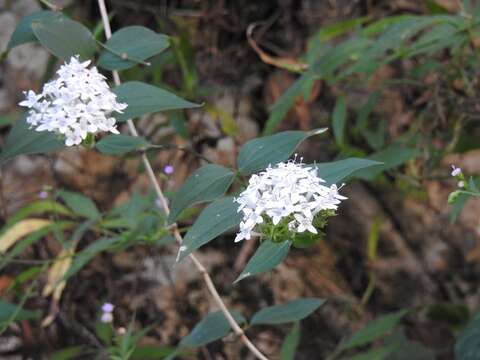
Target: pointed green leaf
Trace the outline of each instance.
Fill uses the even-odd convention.
[[[233,197],[225,197],[216,200],[203,210],[192,227],[188,231],[180,248],[178,260],[181,260],[201,246],[207,243],[228,230],[233,228],[239,224],[242,218],[242,214],[237,211],[239,205],[233,202]]]
[[[314,75],[311,71],[307,71],[300,76],[276,101],[273,106],[263,132],[264,135],[269,135],[273,133],[275,129],[285,117],[294,105],[296,100],[303,94],[309,94],[316,79]]]
[[[380,162],[367,159],[355,158],[349,158],[347,159],[325,163],[321,163],[314,165],[318,168],[318,176],[325,180],[327,184],[334,184],[339,182],[345,179],[356,172],[357,170],[364,169],[371,167],[382,165],[382,163]]]
[[[37,22],[60,19],[64,17],[64,15],[60,13],[52,11],[43,10],[32,13],[31,15],[26,16],[21,19],[11,37],[7,46],[7,51],[19,45],[26,43],[38,41],[34,34],[31,27],[32,23]]]
[[[249,261],[241,273],[235,281],[235,283],[250,276],[271,270],[284,260],[288,253],[291,245],[291,241],[284,241],[280,243],[273,242],[267,238],[261,244]]]
[[[381,162],[382,164],[371,168],[359,171],[355,175],[356,177],[367,180],[372,180],[378,175],[383,172],[394,168],[403,164],[409,160],[419,155],[419,150],[414,148],[405,147],[400,144],[395,143],[388,146],[388,147],[369,156],[369,159],[372,160]]]
[[[347,116],[345,96],[340,96],[337,100],[335,107],[332,114],[332,127],[336,142],[341,148],[344,144],[344,139],[346,120]]]
[[[169,38],[165,35],[157,33],[147,28],[140,26],[129,26],[116,31],[106,43],[106,49],[102,51],[97,64],[107,70],[120,70],[127,69],[135,65],[140,61],[147,59],[165,50],[169,45]]]
[[[231,184],[234,178],[234,173],[229,169],[219,165],[209,164],[201,167],[191,175],[187,179],[177,192],[172,201],[171,206],[171,211],[168,222],[173,223],[181,212],[190,206],[199,203],[213,200],[223,195],[227,190]]]
[[[124,121],[147,114],[152,113],[169,110],[200,107],[200,105],[187,101],[174,94],[160,88],[137,81],[133,81],[131,82],[127,82],[117,87],[113,90],[116,94],[119,102],[127,103],[128,106],[123,113],[116,116],[119,121]]]
[[[123,240],[120,238],[101,238],[96,240],[79,253],[76,254],[74,259],[70,267],[64,276],[62,280],[66,280],[75,274],[79,271],[93,258],[98,254],[109,249],[113,248]]]
[[[0,164],[2,164],[18,155],[22,155],[42,153],[49,153],[60,149],[64,147],[64,143],[51,132],[39,132],[29,129],[29,125],[26,121],[26,114],[23,114],[16,122],[13,126],[8,135],[5,143],[0,154]]]
[[[148,141],[141,137],[137,137],[126,135],[118,134],[114,134],[103,137],[95,146],[101,153],[109,155],[121,155],[130,152],[135,151],[148,146],[149,145]]]
[[[274,165],[279,162],[287,160],[293,153],[299,144],[309,137],[326,132],[326,128],[309,131],[287,131],[272,135],[254,139],[247,142],[240,150],[237,161],[240,172],[245,175],[257,172],[266,168],[269,164]]]
[[[267,307],[260,310],[253,316],[250,322],[251,325],[280,324],[299,321],[307,317],[325,303],[325,299],[309,298],[300,298],[284,304]]]
[[[281,347],[280,358],[282,360],[295,360],[295,353],[297,349],[300,339],[300,327],[299,322],[295,322],[291,330],[286,337]]]
[[[96,48],[96,43],[90,31],[85,26],[78,22],[65,18],[51,18],[33,22],[31,26],[34,34],[41,44],[55,56],[64,60],[69,60],[70,57],[78,54],[84,60],[93,58]]]
[[[26,320],[35,319],[39,318],[41,314],[36,311],[25,310],[17,305],[8,303],[0,300],[0,324],[13,319],[13,321],[18,320]]]
[[[181,340],[180,346],[185,347],[198,347],[212,342],[222,338],[228,334],[231,329],[230,325],[224,315],[220,310],[209,314],[194,327],[190,334]],[[231,313],[237,323],[241,325],[246,322],[244,317],[238,311],[232,311]]]
[[[387,346],[365,352],[347,358],[343,358],[340,360],[382,360],[387,359],[387,358],[395,349],[395,344],[393,345]]]
[[[73,192],[61,190],[58,194],[65,202],[68,207],[75,213],[83,217],[94,220],[100,218],[100,213],[93,201],[89,198],[81,194]]]
[[[408,312],[408,310],[403,310],[396,313],[385,315],[376,319],[360,330],[355,333],[352,337],[341,344],[339,348],[341,350],[345,350],[353,348],[359,346],[367,344],[381,336],[382,336],[391,331],[400,321]]]

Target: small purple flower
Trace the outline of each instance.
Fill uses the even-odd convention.
[[[46,199],[48,196],[48,192],[46,191],[42,191],[38,193],[38,197],[41,199]]]
[[[171,165],[166,165],[164,168],[164,173],[168,175],[169,175],[173,174],[174,170],[174,167]]]
[[[102,314],[101,319],[100,319],[102,323],[111,323],[113,321],[113,317],[112,313],[108,312],[106,312]]]
[[[461,168],[458,168],[454,166],[456,165],[452,165],[451,164],[452,168],[451,176],[455,177],[461,174],[462,172]]]
[[[110,303],[104,303],[102,306],[102,312],[105,313],[112,313],[114,309],[114,305]]]

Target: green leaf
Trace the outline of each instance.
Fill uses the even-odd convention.
[[[92,200],[78,193],[61,190],[58,194],[65,202],[68,207],[76,214],[86,218],[94,220],[100,218],[100,213],[95,205]]]
[[[209,314],[194,327],[190,334],[181,340],[180,346],[185,347],[198,347],[212,342],[222,338],[230,332],[231,328],[229,323],[221,311],[217,311]],[[246,322],[243,316],[238,311],[232,311],[231,313],[235,320],[240,325]]]
[[[31,215],[41,215],[45,214],[50,213],[61,215],[72,216],[73,214],[70,210],[63,205],[57,202],[50,200],[39,200],[30,203],[16,212],[16,213],[9,218],[7,224],[2,230],[9,227],[15,223]]]
[[[135,65],[140,61],[147,59],[165,50],[169,45],[169,38],[165,35],[157,33],[147,28],[140,26],[129,26],[116,31],[106,43],[106,49],[102,51],[97,64],[107,70],[120,70],[127,69]]]
[[[0,299],[0,323],[4,323],[11,320],[12,321],[28,320],[35,319],[39,318],[41,314],[36,311],[23,310],[20,306],[2,301]]]
[[[359,170],[381,165],[382,163],[375,161],[367,159],[355,158],[349,158],[347,159],[325,163],[321,163],[314,165],[317,167],[319,176],[326,181],[327,184],[333,184],[338,183],[343,180],[350,176]]]
[[[10,131],[0,154],[0,164],[3,164],[16,156],[21,155],[44,153],[49,153],[61,149],[66,145],[51,132],[38,132],[34,130],[30,130],[27,122],[26,121],[26,114],[23,114],[16,122]]]
[[[19,45],[26,43],[38,41],[34,34],[31,27],[32,23],[37,22],[52,20],[57,20],[65,16],[58,12],[42,10],[33,13],[30,15],[26,16],[21,19],[11,37],[7,46],[7,51]]]
[[[86,60],[93,58],[96,50],[96,43],[90,31],[85,26],[78,22],[65,18],[51,18],[40,21],[33,22],[31,26],[34,33],[39,42],[56,57],[64,60],[68,60],[73,56],[79,54],[81,59]]]
[[[123,113],[116,116],[119,121],[125,121],[129,119],[152,113],[169,110],[200,107],[200,105],[187,101],[163,89],[137,81],[130,81],[132,82],[127,82],[117,87],[113,90],[116,94],[119,102],[127,103],[128,106]]]
[[[386,346],[378,349],[372,350],[355,355],[351,357],[346,358],[342,358],[342,360],[382,360],[387,358],[389,354],[390,354],[395,350],[395,346]]]
[[[257,312],[252,318],[250,322],[251,325],[259,325],[280,324],[293,322],[301,320],[307,317],[325,303],[325,299],[309,298],[300,298],[287,303],[286,304],[276,305],[264,308]]]
[[[118,134],[114,134],[103,137],[95,146],[101,153],[109,155],[120,155],[147,147],[150,145],[147,140],[141,137],[137,137],[126,135]]]
[[[190,206],[199,203],[213,200],[223,195],[227,190],[231,184],[235,175],[230,169],[219,165],[211,164],[203,166],[190,175],[174,196],[171,205],[171,211],[168,222],[173,223],[177,218],[181,212]]]
[[[134,359],[144,360],[149,359],[161,359],[166,357],[170,355],[176,351],[176,349],[172,347],[168,346],[141,345],[136,347],[131,356],[133,360]]]
[[[341,344],[339,348],[341,350],[345,350],[353,348],[359,346],[367,344],[379,337],[384,335],[393,329],[408,312],[408,310],[403,310],[396,313],[386,315],[378,318],[370,323],[365,327],[355,333],[352,337]]]
[[[326,132],[326,128],[309,131],[287,131],[272,135],[254,139],[249,141],[241,147],[238,157],[237,162],[240,171],[244,176],[265,169],[269,164],[274,165],[289,158],[295,150],[299,144],[309,137]]]
[[[65,280],[72,276],[82,269],[89,261],[99,253],[115,247],[121,240],[120,238],[100,238],[88,246],[83,250],[81,252],[77,253],[70,267],[64,276],[62,280]]]
[[[31,233],[23,239],[16,243],[14,247],[6,254],[0,257],[0,270],[6,266],[12,259],[21,253],[29,246],[42,238],[47,235],[47,234],[56,230],[62,230],[66,229],[71,226],[72,222],[57,222],[50,225],[46,226],[38,230]]]
[[[281,347],[280,358],[282,360],[294,360],[296,350],[298,346],[300,339],[300,327],[299,322],[295,322],[291,330],[286,337]]]
[[[455,360],[477,360],[480,353],[480,312],[477,312],[473,319],[464,331],[460,335],[457,340],[455,346]]]
[[[291,246],[291,242],[287,240],[280,243],[274,242],[268,239],[267,239],[262,242],[241,273],[235,281],[235,283],[248,277],[254,275],[270,270],[275,267],[283,261],[287,255]]]
[[[392,169],[403,164],[414,157],[418,156],[419,151],[416,149],[405,147],[399,144],[394,143],[386,148],[368,157],[371,160],[378,161],[382,163],[380,165],[356,172],[355,176],[362,179],[368,180],[372,180],[378,175],[382,172]]]
[[[188,231],[180,248],[178,260],[181,260],[201,246],[207,243],[231,228],[233,228],[239,224],[242,218],[242,214],[237,211],[239,205],[233,202],[233,197],[225,197],[216,200],[203,210],[193,225]]]
[[[77,359],[79,355],[80,355],[85,351],[85,347],[83,346],[72,346],[56,351],[51,354],[51,360],[70,360]]]
[[[470,198],[471,196],[467,194],[456,191],[452,193],[451,193],[449,197],[449,204],[451,205],[450,220],[451,223],[455,223],[455,222],[463,209],[465,205]],[[456,194],[455,197],[451,195]]]
[[[389,345],[394,347],[392,352],[386,356],[386,360],[402,360],[406,359],[411,360],[435,360],[435,353],[418,342],[410,340],[405,336],[404,330],[400,326],[398,330],[397,328],[392,334],[392,335],[385,339],[385,345]]]
[[[295,103],[296,99],[304,93],[310,93],[310,92],[315,81],[315,78],[312,73],[307,71],[298,78],[277,100],[272,107],[269,118],[267,120],[263,134],[266,135],[272,134],[281,121],[288,113]]]
[[[346,124],[347,114],[345,96],[340,96],[337,100],[335,107],[332,114],[332,127],[336,142],[341,148],[344,144],[345,126]]]

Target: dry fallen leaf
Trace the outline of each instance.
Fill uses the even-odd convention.
[[[74,246],[69,248],[65,248],[58,254],[57,258],[53,264],[50,268],[48,274],[47,282],[43,289],[42,296],[46,297],[53,293],[53,299],[58,300],[65,286],[66,282],[61,280],[70,267],[73,258],[74,252]]]
[[[66,281],[62,279],[70,267],[75,251],[75,245],[69,248],[63,248],[57,256],[56,260],[50,268],[48,273],[47,282],[44,287],[42,292],[42,296],[46,297],[52,294],[52,301],[49,313],[43,320],[41,324],[42,327],[47,327],[54,321],[59,309],[58,304],[62,293],[66,285]]]
[[[53,223],[49,220],[41,219],[26,219],[17,223],[7,230],[0,238],[0,254],[4,253],[19,240],[23,237],[31,233],[49,225]]]

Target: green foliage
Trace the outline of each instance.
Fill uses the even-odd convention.
[[[39,22],[45,21],[45,22],[58,20],[64,17],[63,14],[51,11],[43,10],[32,13],[29,15],[22,18],[11,37],[7,46],[7,51],[19,45],[31,42],[37,41],[36,37],[32,30],[32,24]]]
[[[294,360],[296,350],[299,344],[300,338],[300,326],[299,322],[295,322],[291,330],[287,335],[281,347],[280,356],[280,360]]]
[[[185,236],[179,252],[178,260],[181,260],[197,249],[201,246],[206,244],[228,230],[233,228],[239,224],[242,218],[241,214],[237,212],[238,206],[233,200],[233,197],[225,197],[216,200],[202,211],[192,227],[191,227]]]
[[[456,342],[455,347],[455,358],[458,360],[471,360],[478,359],[478,355],[480,352],[480,312],[477,312],[465,330],[461,333]]]
[[[74,213],[78,215],[92,220],[96,220],[100,217],[100,213],[93,201],[89,198],[81,194],[63,190],[58,193],[58,196],[64,200],[66,204]]]
[[[0,164],[3,164],[18,155],[23,155],[43,153],[49,153],[60,149],[64,147],[64,143],[53,134],[50,132],[39,132],[29,129],[29,125],[26,121],[26,115],[22,115],[16,122],[10,131],[0,154]]]
[[[128,106],[123,113],[116,116],[117,120],[122,121],[156,112],[179,109],[192,108],[199,107],[200,105],[187,101],[163,89],[144,83],[136,81],[130,81],[132,82],[127,82],[115,88],[114,91],[117,95],[118,101],[128,104]]]
[[[78,54],[84,61],[92,58],[96,51],[96,43],[90,31],[82,24],[64,17],[50,17],[41,21],[32,22],[31,27],[35,36],[41,44],[55,56],[66,61],[71,57]]]
[[[37,311],[33,311],[22,309],[22,307],[18,305],[11,304],[0,300],[0,326],[7,322],[11,322],[15,321],[26,320],[38,319],[40,317],[40,313]]]
[[[387,346],[372,350],[362,353],[346,358],[342,358],[342,360],[380,360],[387,359],[390,354],[392,353],[395,348],[395,346]]]
[[[279,162],[284,161],[291,156],[299,144],[309,137],[325,132],[327,128],[304,132],[306,131],[287,131],[272,135],[251,140],[241,147],[237,160],[237,164],[240,172],[244,175],[248,175],[264,169],[270,164],[275,164]]]
[[[267,325],[289,323],[299,321],[310,315],[326,302],[324,299],[307,298],[300,298],[281,305],[276,305],[264,308],[257,312],[252,318],[250,322],[252,326],[257,325]]]
[[[84,351],[85,350],[84,346],[72,346],[67,348],[66,348],[56,351],[55,352],[51,354],[51,359],[54,360],[67,360],[74,359],[81,355]]]
[[[347,340],[340,344],[339,349],[343,351],[349,349],[367,344],[379,337],[384,335],[393,329],[408,312],[407,310],[403,310],[396,313],[385,315],[376,319],[360,330]]]
[[[169,223],[174,222],[183,210],[192,205],[213,200],[223,195],[227,190],[231,184],[235,175],[231,170],[222,166],[214,164],[208,164],[203,166],[190,175],[177,192],[171,203],[171,211],[168,220]]]
[[[365,169],[365,170],[372,167],[376,167],[382,165],[382,163],[377,161],[367,159],[355,158],[347,158],[349,159],[340,160],[332,162],[315,164],[318,170],[319,177],[325,180],[327,184],[333,184],[338,183],[346,179],[351,176],[355,176],[358,171]]]
[[[386,358],[388,360],[401,360],[405,359],[414,360],[435,360],[435,355],[433,351],[425,347],[418,342],[410,340],[406,337],[403,329],[400,326],[397,330],[396,328],[391,335],[385,339],[385,345],[394,349]]]
[[[198,347],[220,339],[227,335],[231,331],[230,325],[221,311],[217,311],[209,314],[196,325],[192,330],[189,335],[182,339],[179,345],[182,347]],[[237,323],[241,325],[246,322],[245,318],[237,311],[232,311],[231,313]]]
[[[337,100],[332,115],[332,127],[336,142],[338,146],[342,147],[344,144],[345,129],[347,117],[347,113],[345,96],[341,96],[337,98]]]
[[[274,242],[268,239],[262,241],[262,242],[257,250],[248,262],[241,273],[235,281],[237,282],[246,278],[272,269],[282,262],[286,257],[289,251],[291,244],[291,242],[287,240],[282,242]]]
[[[70,267],[62,279],[66,280],[75,274],[79,271],[94,257],[98,254],[104,251],[115,248],[122,240],[119,238],[100,238],[88,246],[83,250],[81,252],[77,253]]]
[[[102,138],[95,146],[101,153],[109,155],[122,155],[126,153],[142,149],[150,145],[147,140],[141,137],[136,137],[127,135],[117,134],[112,135],[108,135]]]
[[[108,70],[122,70],[127,69],[135,65],[140,61],[147,59],[165,50],[169,45],[169,38],[165,35],[156,33],[150,29],[140,26],[129,26],[121,29],[115,32],[105,45],[105,50],[101,53],[98,61],[98,65]]]

